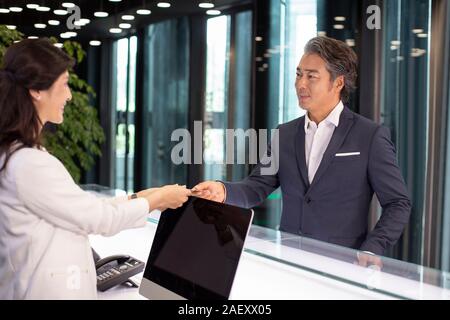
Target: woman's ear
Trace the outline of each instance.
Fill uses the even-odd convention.
[[[41,98],[41,94],[39,90],[35,90],[29,89],[29,92],[32,98],[35,100],[39,101]]]

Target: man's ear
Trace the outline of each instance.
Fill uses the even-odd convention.
[[[344,88],[345,84],[345,80],[343,75],[342,75],[338,77],[337,77],[334,82],[334,86],[339,92]]]
[[[41,98],[41,92],[38,90],[29,89],[29,92],[32,98],[35,100],[39,101]]]

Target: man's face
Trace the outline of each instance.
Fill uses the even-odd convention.
[[[307,111],[312,112],[322,109],[327,109],[334,106],[339,102],[340,92],[343,86],[343,76],[338,77],[335,81],[331,81],[331,76],[326,67],[326,62],[319,56],[315,54],[304,54],[297,68],[295,86],[299,102],[299,106]]]

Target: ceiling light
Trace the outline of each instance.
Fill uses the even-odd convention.
[[[68,11],[61,9],[56,9],[58,10],[54,10],[54,14],[57,15],[67,15],[68,13]]]
[[[67,33],[66,31],[66,35],[70,37],[76,37],[77,35],[77,33],[72,31],[68,31]]]
[[[88,43],[92,46],[99,46],[101,45],[101,41],[96,40],[92,40]]]
[[[121,33],[122,31],[122,29],[118,28],[110,28],[109,31],[111,33]]]
[[[11,30],[15,30],[16,28],[16,26],[14,25],[6,25],[7,28]]]
[[[121,0],[108,0],[111,2],[121,2]]]
[[[50,7],[42,6],[38,6],[40,7],[36,8],[37,11],[46,12],[47,12],[51,10]]]
[[[132,15],[123,15],[122,18],[124,20],[129,20],[127,21],[133,20],[136,18]]]
[[[64,2],[63,4],[62,2],[62,6],[67,8],[71,8],[76,6],[74,5],[76,4],[68,2]]]
[[[54,46],[60,48],[64,47],[63,46],[63,44],[61,43],[55,43]]]
[[[38,39],[38,37],[36,36],[28,36],[28,39]]]
[[[355,46],[355,40],[353,39],[346,39],[345,41],[348,46],[353,47]]]
[[[34,27],[40,29],[44,29],[46,28],[46,24],[41,23],[38,23],[34,24]]]
[[[334,27],[332,28],[339,30],[344,29],[344,25],[340,24],[336,24],[332,26]]]
[[[199,3],[198,5],[200,8],[204,8],[209,9],[214,7],[214,4],[210,2],[201,2],[203,3]]]
[[[412,29],[412,32],[416,34],[423,33],[423,29]]]
[[[342,16],[336,16],[335,15],[334,20],[337,21],[341,22],[346,21],[346,17]]]
[[[136,12],[137,14],[142,15],[150,15],[151,13],[151,11],[147,9],[138,9]]]
[[[417,37],[422,38],[427,38],[428,36],[428,34],[426,33],[421,33],[417,34]]]
[[[108,12],[100,11],[96,12],[94,14],[95,17],[107,17],[109,16]]]
[[[392,46],[400,46],[401,45],[401,41],[397,40],[392,40],[391,43]]]
[[[60,21],[56,20],[49,20],[48,23],[50,25],[56,26],[60,24]]]
[[[263,38],[259,36],[257,36],[256,38],[255,36],[255,41],[259,42],[263,40]]]
[[[30,9],[36,9],[40,6],[37,4],[29,3],[31,4],[27,4],[26,7]]]
[[[24,10],[20,7],[11,7],[8,9],[12,12],[21,12]]]
[[[91,22],[90,19],[85,18],[81,18],[80,21],[83,25],[89,24]]]
[[[8,9],[4,8],[0,8],[0,13],[8,13],[11,11]]]
[[[220,15],[221,13],[222,12],[218,10],[214,10],[214,9],[212,10],[207,10],[206,13],[208,15]]]
[[[172,5],[170,3],[166,2],[159,2],[157,5],[158,7],[163,8],[168,8]]]
[[[120,23],[119,26],[119,28],[124,29],[128,29],[132,27],[132,25],[128,23]]]
[[[67,39],[71,38],[69,37],[71,36],[66,33],[61,33],[60,36],[60,38]]]

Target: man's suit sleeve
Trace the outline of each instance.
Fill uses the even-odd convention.
[[[406,224],[408,223],[411,210],[411,205],[406,186],[397,163],[394,144],[390,141],[390,134],[388,128],[379,125],[372,140],[368,163],[368,173],[369,181],[373,189],[377,196],[382,208],[382,214],[373,231],[370,232],[360,249],[382,255],[387,247],[395,244],[402,233]]]
[[[267,197],[271,193],[279,187],[278,170],[273,174],[261,174],[261,169],[270,167],[273,163],[269,165],[263,165],[260,160],[252,171],[250,175],[240,182],[221,182],[225,185],[226,195],[225,203],[245,208],[251,208],[263,202]],[[276,162],[275,166],[278,169],[279,153],[275,151],[275,149],[279,151],[279,148],[274,148],[274,155],[272,158]],[[272,151],[271,144],[269,144],[265,159],[272,156]],[[263,163],[267,163],[264,160]]]

